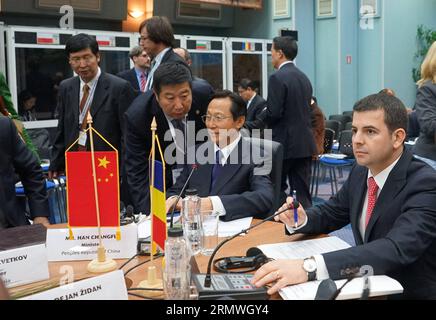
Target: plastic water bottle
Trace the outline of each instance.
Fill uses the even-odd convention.
[[[182,211],[183,227],[185,236],[187,240],[188,246],[190,249],[193,256],[201,252],[202,246],[201,242],[202,240],[202,224],[200,211],[201,201],[196,189],[187,189],[185,198],[182,201]]]
[[[190,254],[183,233],[183,229],[179,227],[180,228],[172,228],[168,230],[168,237],[165,243],[165,253],[164,282],[164,291],[167,300],[187,300],[190,296],[190,282],[191,278],[190,265]]]

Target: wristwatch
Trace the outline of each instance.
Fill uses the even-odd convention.
[[[317,267],[315,259],[312,257],[311,257],[303,260],[303,268],[307,273],[308,281],[312,281],[316,280],[317,276],[316,275]]]

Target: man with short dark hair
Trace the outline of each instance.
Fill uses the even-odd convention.
[[[124,79],[130,83],[137,93],[140,92],[145,92],[147,79],[150,67],[150,59],[145,51],[142,46],[136,46],[130,50],[129,55],[130,59],[134,62],[134,68],[118,73],[117,76]]]
[[[262,118],[262,113],[263,113],[267,103],[257,92],[258,86],[255,81],[253,81],[247,78],[243,78],[239,83],[238,88],[238,92],[239,94],[247,104],[247,116],[246,121],[244,127],[250,130],[257,129],[265,129],[265,124]]]
[[[276,280],[276,284],[268,291],[271,295],[284,286],[314,280],[321,280],[329,278],[334,280],[351,277],[363,266],[370,266],[376,275],[387,275],[398,280],[404,288],[403,299],[436,299],[436,186],[436,173],[432,168],[416,158],[404,146],[407,127],[407,112],[402,102],[396,97],[380,93],[361,99],[354,107],[352,127],[353,135],[353,151],[357,164],[351,171],[347,180],[339,192],[325,203],[305,210],[301,205],[298,209],[298,226],[294,229],[294,222],[291,197],[281,209],[291,208],[276,218],[286,224],[287,231],[309,234],[329,233],[350,224],[357,246],[307,258],[303,260],[279,260],[265,265],[258,270],[253,279],[254,283],[259,286]]]
[[[268,172],[261,172],[260,165],[255,163],[252,155],[253,147],[248,139],[241,137],[240,130],[243,126],[246,115],[246,108],[243,99],[230,91],[226,90],[215,93],[207,109],[207,114],[203,116],[211,140],[196,147],[196,159],[197,169],[193,174],[188,185],[188,189],[195,188],[201,198],[201,211],[213,210],[219,214],[223,220],[228,221],[250,216],[262,218],[271,210],[274,195],[273,188]],[[175,205],[177,198],[192,169],[192,165],[185,165],[179,180],[167,191],[167,211]],[[178,201],[176,208],[181,210],[181,201]]]
[[[200,117],[206,112],[206,106],[198,105],[193,105],[192,78],[189,68],[183,63],[165,63],[160,65],[155,72],[153,84],[153,91],[148,91],[144,94],[137,97],[125,115],[126,127],[126,134],[125,138],[126,146],[126,170],[130,192],[136,212],[149,213],[149,170],[148,159],[150,154],[152,141],[151,125],[153,118],[156,118],[157,126],[157,134],[163,151],[170,159],[165,158],[166,166],[166,188],[171,187],[182,170],[177,169],[177,157],[181,158],[183,163],[188,143],[194,145],[196,141],[188,141],[187,135],[196,133],[205,127]],[[157,151],[156,159],[163,160]]]
[[[69,38],[66,44],[65,50],[71,67],[78,76],[67,79],[61,82],[59,89],[58,105],[59,117],[57,131],[52,153],[49,176],[54,178],[65,171],[65,150],[78,139],[80,134],[81,138],[72,151],[78,150],[83,151],[90,150],[89,139],[84,133],[87,127],[87,114],[91,115],[94,128],[114,147],[118,150],[119,157],[120,175],[123,176],[123,158],[124,150],[123,141],[124,123],[123,118],[124,114],[136,95],[130,84],[123,79],[101,71],[99,66],[100,56],[98,43],[94,37],[82,33]],[[101,151],[112,150],[103,139],[95,138],[94,143],[95,151]],[[122,183],[121,191],[125,188]]]
[[[151,90],[153,87],[153,83],[154,73],[161,63],[180,62],[184,63],[183,59],[172,50],[175,39],[172,26],[167,17],[155,16],[142,22],[139,27],[140,39],[140,44],[152,60],[151,65],[151,69],[147,81],[146,90]]]
[[[312,203],[309,189],[312,155],[316,153],[316,147],[311,127],[311,114],[310,104],[312,96],[312,86],[306,75],[295,66],[293,62],[298,52],[297,42],[291,37],[274,37],[271,52],[273,66],[278,70],[270,76],[268,83],[268,92],[267,105],[268,115],[265,121],[272,132],[272,139],[282,144],[284,148],[284,153],[282,183],[282,198],[284,202],[288,179],[290,191],[296,190],[298,200],[306,207],[310,207]]]

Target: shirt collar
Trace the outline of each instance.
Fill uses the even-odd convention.
[[[370,170],[368,170],[368,179],[371,177],[373,177],[380,191],[382,189],[390,173],[397,163],[401,157],[401,154],[395,161],[382,171],[375,176],[374,177]]]
[[[281,68],[287,64],[292,64],[293,62],[288,60],[288,61],[283,62],[279,67],[278,69],[280,70]]]
[[[154,61],[155,65],[160,65],[160,63],[161,63],[164,56],[171,48],[169,47],[163,50],[155,57]]]
[[[238,136],[233,142],[221,149],[217,146],[219,145],[214,144],[214,153],[215,153],[219,150],[221,151],[222,155],[221,164],[226,162],[227,160],[227,159],[236,147],[241,139],[241,135],[242,134],[238,133]]]
[[[256,96],[257,95],[256,92],[255,92],[251,99],[247,102],[247,108],[250,106],[253,100]]]
[[[140,77],[143,73],[146,74],[146,71],[142,71],[142,70],[135,68],[134,69],[137,76],[138,77]]]
[[[82,91],[82,89],[84,84],[87,84],[90,88],[91,89],[95,84],[98,80],[101,75],[101,71],[100,67],[98,67],[98,71],[96,76],[91,80],[87,83],[84,82],[82,78],[79,77],[80,81],[80,87]]]

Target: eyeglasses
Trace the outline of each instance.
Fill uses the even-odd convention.
[[[82,60],[86,63],[90,63],[94,58],[94,56],[90,55],[86,55],[88,56],[80,57],[74,57],[69,59],[70,62],[74,64],[79,64]]]
[[[201,117],[204,123],[205,122],[216,121],[214,122],[219,123],[225,120],[225,119],[232,118],[232,116],[212,115],[204,115]]]

